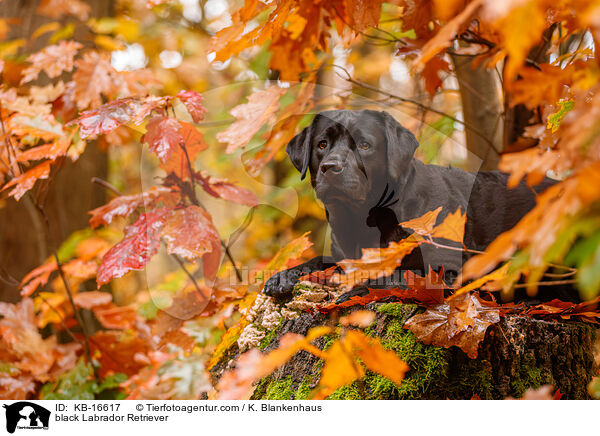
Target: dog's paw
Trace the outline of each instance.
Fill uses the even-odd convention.
[[[290,274],[285,274],[289,271],[283,271],[276,274],[269,278],[266,282],[263,289],[263,293],[276,299],[284,299],[289,297],[292,295],[293,289],[298,280],[297,281],[297,277],[290,277]]]

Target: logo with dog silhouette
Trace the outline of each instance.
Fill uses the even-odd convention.
[[[51,412],[45,408],[32,402],[21,401],[8,405],[4,405],[6,418],[6,429],[10,434],[14,433],[16,429],[48,429]]]

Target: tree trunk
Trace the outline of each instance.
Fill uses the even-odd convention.
[[[44,261],[71,233],[88,225],[88,210],[104,203],[106,198],[104,190],[90,182],[93,176],[106,178],[107,171],[107,154],[99,150],[96,142],[90,142],[82,156],[74,163],[67,159],[63,166],[49,184],[44,209],[49,219],[50,234],[46,235],[45,225],[35,208],[31,199],[26,196],[16,203],[12,198],[6,200],[0,210],[0,301],[16,301],[20,298],[17,283],[29,271]],[[27,38],[41,25],[53,20],[35,14],[40,0],[3,0],[0,9],[0,17],[15,17],[21,20],[18,25],[11,25],[8,38]],[[91,7],[91,17],[110,16],[113,12],[113,0],[87,0]],[[49,35],[44,35],[35,40],[32,45],[27,46],[27,50],[33,52],[43,48]],[[63,25],[75,20],[71,17],[63,17]],[[81,31],[81,23],[76,29],[76,37]]]
[[[338,389],[328,398],[333,399],[470,399],[475,396],[484,399],[503,399],[509,396],[519,398],[527,389],[549,384],[560,390],[565,399],[589,399],[587,387],[594,373],[595,364],[592,352],[596,329],[587,324],[542,321],[522,316],[504,316],[499,323],[489,327],[483,340],[479,345],[477,359],[471,359],[458,347],[444,348],[420,343],[411,332],[403,328],[406,321],[423,310],[416,305],[378,302],[342,310],[341,316],[359,308],[376,312],[376,320],[365,332],[380,339],[384,347],[395,351],[401,359],[408,363],[410,369],[401,384],[397,385],[380,375],[368,371],[360,385],[356,382]],[[258,347],[266,352],[277,348],[280,337],[289,332],[306,335],[310,328],[331,323],[327,316],[318,312],[306,313],[306,307],[297,306],[298,311],[295,317],[267,298],[266,303],[261,295],[249,315],[253,321],[211,370],[212,376],[217,380],[224,371],[233,367],[236,359],[249,345]],[[256,384],[253,399],[306,399],[318,384],[323,361],[307,351],[300,351],[287,363]],[[271,330],[265,329],[259,343],[250,343],[245,339],[249,330],[260,333],[265,320],[272,324],[275,318],[274,311],[280,310],[279,326]],[[313,343],[320,349],[326,348],[337,338],[325,335]]]
[[[470,153],[467,159],[467,167],[471,170],[479,170],[484,171],[497,169],[503,145],[503,134],[501,88],[497,74],[495,70],[479,66],[475,67],[476,56],[450,54],[455,70],[461,97],[463,117],[465,124],[465,133],[467,148]]]

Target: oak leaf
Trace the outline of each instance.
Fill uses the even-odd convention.
[[[9,195],[14,197],[17,201],[21,199],[25,193],[33,187],[37,180],[49,178],[51,166],[54,161],[50,160],[47,160],[28,170],[22,174],[14,178],[4,185],[1,190],[5,190],[14,187],[9,193]]]
[[[216,179],[204,172],[195,173],[195,179],[199,181],[205,191],[214,197],[224,199],[236,203],[246,205],[252,207],[257,205],[259,201],[255,194],[249,190],[232,183],[225,179]]]
[[[198,93],[194,91],[189,91],[181,90],[176,96],[186,107],[191,116],[193,121],[197,123],[202,120],[207,112],[207,110],[202,104],[203,97]]]
[[[217,134],[217,139],[221,142],[228,143],[226,153],[231,154],[236,150],[245,146],[259,130],[271,117],[279,108],[279,99],[286,91],[282,88],[274,85],[264,90],[256,92],[248,97],[248,103],[242,104],[235,107],[230,112],[237,120],[226,129],[226,130]]]
[[[190,166],[193,168],[194,161],[198,153],[208,148],[208,144],[204,141],[203,134],[195,127],[188,123],[179,121],[182,141],[180,146],[172,149],[171,152],[165,162],[161,162],[159,166],[168,173],[172,172],[181,179],[186,179],[191,178],[190,172]]]
[[[32,64],[23,71],[23,77],[20,84],[29,82],[36,79],[41,71],[45,72],[49,78],[55,78],[59,76],[64,72],[72,72],[74,65],[74,58],[78,51],[83,46],[79,43],[74,41],[61,41],[57,44],[48,46],[39,52],[31,55],[26,60]]]
[[[427,308],[425,313],[416,315],[409,319],[403,327],[408,329],[421,341],[426,344],[431,344],[448,348],[452,346],[458,346],[471,358],[477,357],[479,343],[484,339],[487,328],[491,325],[500,322],[499,308],[490,307],[489,304],[483,305],[476,295],[467,293],[459,296],[446,303]]]
[[[89,221],[91,227],[96,228],[102,225],[107,225],[111,223],[115,217],[121,216],[124,217],[128,216],[141,207],[149,207],[156,204],[159,200],[167,200],[170,192],[169,188],[153,186],[147,191],[139,194],[125,195],[116,197],[106,204],[90,211],[89,214],[92,215]],[[168,205],[175,205],[169,203]]]
[[[212,219],[208,213],[200,207],[192,205],[187,207],[175,210],[168,218],[162,231],[162,235],[166,242],[168,253],[177,255],[189,260],[193,260],[199,257],[203,257],[204,269],[205,275],[210,278],[214,278],[217,271],[221,256],[221,242],[218,233],[213,224]]]
[[[141,214],[137,221],[133,224],[125,228],[125,235],[123,239],[106,253],[103,258],[97,274],[97,281],[98,287],[122,276],[132,270],[141,270],[157,252],[160,244],[160,233],[164,225],[166,216],[172,211],[165,208],[159,208],[147,213]]]
[[[148,144],[151,151],[155,153],[162,163],[166,163],[171,154],[183,144],[184,140],[181,134],[182,125],[177,119],[164,116],[156,116],[150,120],[146,127],[147,131],[141,138],[142,142]]]

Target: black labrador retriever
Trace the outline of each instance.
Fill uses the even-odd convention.
[[[333,110],[317,114],[311,124],[289,142],[286,150],[293,164],[301,173],[302,180],[310,170],[311,183],[319,199],[324,203],[328,220],[332,230],[332,257],[321,256],[272,276],[265,284],[263,293],[280,299],[289,298],[294,286],[302,275],[331,266],[343,258],[360,258],[362,248],[384,247],[409,235],[399,224],[442,206],[437,223],[459,208],[467,213],[464,242],[465,246],[477,250],[483,250],[501,233],[513,227],[535,204],[535,195],[556,182],[550,179],[545,180],[534,188],[529,187],[523,182],[514,189],[507,189],[507,175],[498,171],[471,173],[455,168],[424,164],[412,156],[419,144],[413,134],[401,125],[388,113],[369,110]],[[423,273],[430,265],[435,271],[443,267],[448,281],[456,276],[466,258],[461,252],[423,245],[404,259],[399,270],[411,270]],[[402,274],[378,283],[379,287],[402,286]]]

